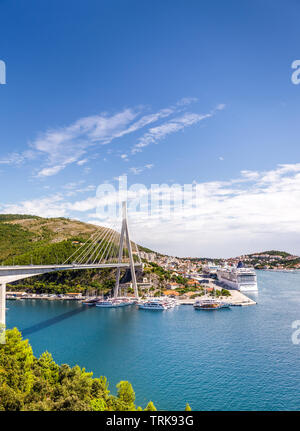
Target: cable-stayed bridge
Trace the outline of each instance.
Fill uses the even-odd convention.
[[[0,266],[0,325],[5,326],[6,294],[6,284],[15,281],[31,277],[56,271],[69,270],[96,269],[113,268],[117,268],[116,281],[114,291],[115,298],[119,295],[119,291],[121,268],[130,269],[135,297],[138,298],[138,291],[135,270],[143,266],[137,244],[131,241],[129,233],[126,202],[122,203],[122,223],[120,232],[114,228],[107,228],[99,227],[91,237],[86,242],[79,244],[73,254],[60,264],[46,265],[24,265]]]

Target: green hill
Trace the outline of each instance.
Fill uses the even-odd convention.
[[[0,264],[42,264],[47,264],[60,263],[69,257],[76,249],[73,241],[86,241],[99,227],[89,224],[63,218],[51,218],[47,219],[35,216],[19,215],[0,215]]]
[[[284,258],[287,257],[291,256],[291,254],[283,251],[273,250],[269,250],[271,251],[266,251],[257,253],[253,253],[248,256],[259,255],[263,255],[276,256],[280,256]]]
[[[87,241],[96,230],[101,229],[106,230],[106,228],[97,226],[90,224],[64,218],[45,218],[28,215],[9,214],[5,215],[0,215],[0,265],[51,264],[63,263],[83,242]],[[48,290],[51,284],[50,292],[54,290],[55,284],[60,291],[64,292],[69,290],[80,291],[88,287],[100,289],[104,287],[108,288],[112,286],[112,282],[115,276],[115,270],[80,270],[76,271],[61,271],[19,281],[14,283],[14,288],[19,287],[19,289],[25,288],[34,291]]]

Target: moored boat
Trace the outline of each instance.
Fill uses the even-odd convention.
[[[139,309],[148,310],[162,311],[167,309],[169,308],[166,303],[163,302],[159,300],[151,300],[140,303],[139,306],[138,304]]]
[[[139,303],[138,306],[140,309],[149,310],[166,310],[172,308],[173,308],[179,303],[177,301],[169,298],[157,298],[153,299],[150,299]]]
[[[130,299],[126,298],[109,298],[109,299],[97,301],[96,303],[96,307],[108,308],[112,308],[121,307],[132,305],[134,301]]]
[[[198,300],[194,303],[194,307],[195,309],[206,310],[215,310],[223,308],[229,308],[230,304],[228,303],[223,302],[217,299],[202,299]]]
[[[100,300],[97,298],[91,298],[93,299],[89,299],[82,301],[82,304],[89,305],[87,306],[92,306],[96,305],[96,303]]]
[[[225,266],[217,270],[217,276],[218,280],[228,287],[242,291],[254,291],[254,292],[258,290],[256,273],[254,268],[249,268],[244,267],[242,262],[239,262],[237,267],[231,266]]]

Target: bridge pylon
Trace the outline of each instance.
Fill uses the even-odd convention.
[[[119,244],[119,248],[118,263],[121,263],[123,254],[124,246],[124,239],[126,242],[129,257],[131,274],[132,278],[132,282],[135,296],[137,298],[139,297],[137,284],[136,279],[135,268],[129,232],[128,226],[127,207],[126,203],[124,200],[122,203],[122,224],[120,237]],[[117,268],[116,282],[114,290],[114,298],[118,297],[119,293],[120,279],[120,267]],[[139,252],[138,253],[138,257],[141,264]],[[138,246],[136,244],[137,250],[138,250]]]

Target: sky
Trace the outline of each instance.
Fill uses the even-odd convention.
[[[292,82],[292,63],[300,58],[299,0],[227,0],[74,0],[28,1],[0,0],[0,59],[6,64],[6,84],[0,85],[0,212],[30,214],[46,217],[69,217],[88,222],[112,226],[116,221],[109,211],[104,214],[101,208],[105,202],[114,207],[119,198],[119,177],[126,175],[128,186],[128,210],[131,235],[140,244],[163,253],[179,256],[227,257],[275,248],[300,255],[300,86]],[[173,184],[186,185],[183,208],[175,212],[174,202],[183,196],[178,188],[170,202],[165,195]],[[160,184],[160,209],[150,207],[150,190]],[[100,193],[106,186],[110,193],[105,197]]]

